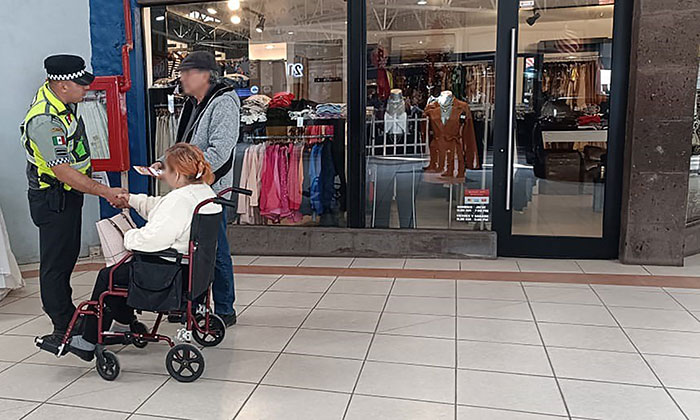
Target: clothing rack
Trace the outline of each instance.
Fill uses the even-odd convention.
[[[303,135],[287,136],[279,135],[269,136],[248,136],[244,138],[255,141],[262,141],[273,140],[271,141],[280,140],[298,140],[321,139],[333,139],[335,135]]]
[[[464,66],[468,66],[484,64],[489,64],[493,63],[493,60],[483,59],[478,60],[450,61],[435,62],[431,62],[427,61],[423,62],[405,63],[400,63],[388,65],[385,67],[386,69],[401,68],[405,68],[419,66],[429,66],[440,67],[460,65]]]

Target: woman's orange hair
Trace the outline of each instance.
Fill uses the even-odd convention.
[[[186,143],[179,143],[165,150],[165,166],[171,168],[184,177],[191,183],[203,182],[210,185],[214,182],[215,178],[210,165],[205,159],[201,149]]]

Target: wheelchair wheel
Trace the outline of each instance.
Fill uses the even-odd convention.
[[[120,372],[120,367],[119,362],[116,355],[112,352],[105,349],[100,356],[99,354],[96,359],[96,368],[99,375],[104,379],[108,381],[112,381],[116,379]]]
[[[136,321],[131,327],[131,332],[139,334],[146,334],[149,332],[147,327],[143,323]],[[148,344],[148,342],[140,339],[135,338],[131,341],[133,345],[138,348],[145,348]]]
[[[205,347],[212,347],[221,343],[224,339],[226,328],[224,321],[218,315],[210,314],[209,319],[209,333],[201,332],[194,328],[193,328],[192,332],[194,340],[199,344]],[[201,330],[206,330],[206,319],[205,315],[197,314],[195,320],[198,326]]]
[[[192,382],[199,378],[204,371],[205,365],[204,358],[201,352],[193,345],[184,343],[185,344],[179,344],[170,349],[166,357],[166,368],[169,374],[175,379],[180,382]]]

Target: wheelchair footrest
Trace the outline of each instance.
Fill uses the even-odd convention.
[[[47,351],[57,356],[61,356],[67,353],[67,344],[65,345],[47,341],[39,337],[35,337],[35,345],[42,350]]]

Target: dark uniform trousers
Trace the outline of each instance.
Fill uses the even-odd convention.
[[[40,236],[40,291],[43,308],[52,320],[55,330],[65,331],[75,310],[72,300],[72,289],[70,283],[71,275],[78,259],[81,245],[81,230],[83,198],[83,194],[71,191],[65,193],[65,203],[61,212],[52,208],[47,197],[49,190],[30,190],[28,192],[31,216],[34,224],[39,228]]]

